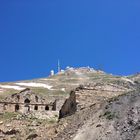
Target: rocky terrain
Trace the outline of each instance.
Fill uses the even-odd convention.
[[[84,68],[70,68],[53,76],[47,78],[43,78],[25,81],[19,81],[11,83],[0,83],[0,100],[11,94],[24,89],[28,87],[37,93],[45,98],[53,97],[57,97],[61,98],[66,96],[72,91],[76,94],[77,110],[74,114],[65,117],[58,120],[50,119],[32,118],[32,116],[27,117],[17,113],[8,113],[8,112],[0,114],[0,139],[4,139],[23,140],[27,139],[44,140],[48,139],[49,140],[140,140],[140,74],[138,73],[134,75],[128,76],[117,76],[100,71],[95,70],[91,68],[86,67]]]

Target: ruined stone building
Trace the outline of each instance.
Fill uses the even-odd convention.
[[[13,94],[0,101],[0,112],[18,112],[25,115],[32,114],[35,116],[39,116],[37,115],[48,117],[58,116],[58,118],[61,118],[74,113],[76,110],[76,100],[75,95],[72,91],[70,94],[68,98],[64,98],[60,99],[54,98],[51,99],[46,97],[47,98],[44,98],[35,93],[31,90],[28,88],[18,93]]]

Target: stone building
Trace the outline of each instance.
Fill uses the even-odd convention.
[[[65,117],[65,116],[73,114],[76,110],[76,99],[73,92],[70,93],[69,97],[60,99],[54,98],[51,99],[46,97],[47,98],[44,98],[35,93],[31,90],[29,88],[25,88],[27,89],[20,91],[22,92],[16,93],[6,97],[5,99],[0,101],[0,112],[18,112],[25,115],[32,114],[38,118],[42,118],[40,117],[46,118],[50,118],[56,116],[59,118]]]

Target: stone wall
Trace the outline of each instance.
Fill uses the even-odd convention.
[[[51,116],[56,115],[60,117],[58,118],[62,118],[68,115],[70,115],[74,113],[77,109],[76,106],[76,98],[75,91],[71,91],[71,92],[69,95],[69,97],[61,98],[63,97],[48,99],[47,100],[40,97],[34,93],[29,89],[27,89],[18,93],[12,94],[12,95],[5,98],[4,100],[0,101],[0,113],[3,112],[18,112],[25,115],[31,114],[35,114],[36,115],[37,113]]]
[[[55,111],[55,106],[57,105],[53,104],[55,105],[40,104],[32,104],[16,103],[0,102],[0,112],[18,112],[23,114],[37,112],[41,112],[45,111],[43,112],[50,111]]]

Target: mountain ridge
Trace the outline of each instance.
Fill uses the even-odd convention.
[[[139,105],[140,97],[140,74],[137,74],[129,76],[115,76],[111,74],[108,74],[102,71],[98,71],[88,67],[84,67],[80,68],[70,68],[47,78],[42,78],[24,81],[20,81],[12,83],[8,83],[0,84],[0,99],[2,99],[9,95],[19,92],[21,89],[12,90],[7,86],[11,86],[25,89],[26,88],[30,88],[34,92],[44,98],[49,99],[49,97],[54,97],[65,98],[72,92],[76,97],[77,108],[76,112],[61,119],[57,122],[53,122],[51,125],[49,122],[37,119],[35,122],[31,119],[29,120],[21,117],[23,122],[23,126],[18,128],[21,130],[20,135],[21,137],[21,131],[23,134],[23,139],[26,139],[26,136],[31,134],[30,130],[26,135],[25,130],[26,129],[33,128],[33,126],[28,127],[27,125],[25,128],[25,124],[36,123],[39,121],[42,122],[36,126],[34,132],[37,136],[37,137],[33,139],[40,140],[44,139],[55,140],[95,140],[99,139],[106,140],[117,140],[119,139],[124,140],[128,139],[133,140],[139,140],[140,136],[139,128],[140,116],[140,103]],[[12,130],[13,126],[13,123],[21,123],[20,120],[13,120],[10,122],[7,120],[2,123],[3,128],[2,133],[9,128],[4,126],[9,124],[6,123],[10,123]],[[14,134],[15,139],[17,139],[19,135]],[[6,138],[10,138],[10,136],[5,136]],[[6,91],[2,92],[1,93],[1,89]],[[5,86],[5,88],[1,87]]]

